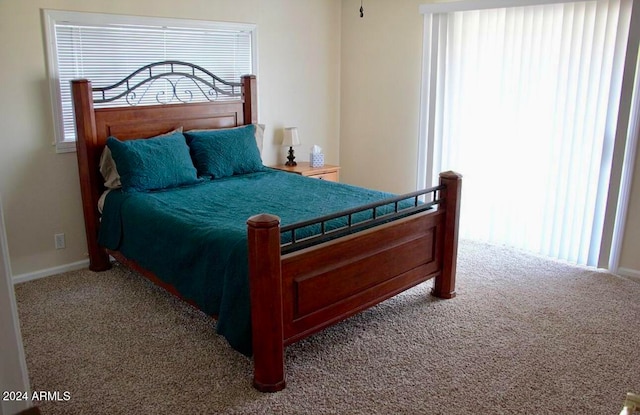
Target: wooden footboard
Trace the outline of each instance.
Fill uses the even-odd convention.
[[[432,294],[443,299],[455,297],[455,280],[461,176],[448,171],[440,176],[441,186],[438,208],[416,214],[357,233],[287,254],[281,254],[279,217],[266,214],[255,216],[248,220],[249,256],[254,362],[254,387],[267,393],[285,388],[284,347],[357,313],[431,278],[435,278]]]

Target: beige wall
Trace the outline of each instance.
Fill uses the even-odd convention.
[[[365,0],[365,19],[359,19],[360,0],[343,0],[342,4],[341,95],[341,126],[340,159],[342,166],[341,180],[355,184],[395,192],[414,191],[416,184],[422,46],[423,20],[418,10],[420,4],[431,2],[423,0]],[[632,198],[625,235],[620,267],[640,271],[640,256],[637,251],[640,243],[640,164],[639,158],[635,171]]]
[[[277,144],[283,126],[299,126],[303,146],[298,155],[301,160],[308,158],[306,149],[314,142],[324,147],[328,163],[337,163],[339,154],[340,4],[337,0],[171,0],[0,0],[0,78],[3,82],[0,97],[0,115],[3,127],[0,131],[0,192],[4,197],[9,247],[14,276],[77,262],[87,258],[75,153],[57,155],[52,144],[53,139],[41,16],[41,9],[52,9],[254,23],[258,25],[258,73],[260,121],[267,124],[264,159],[267,165],[284,160],[284,151]],[[54,250],[54,233],[65,232],[67,248],[63,250]]]
[[[425,0],[366,0],[365,5],[365,18],[359,18],[360,0],[343,0],[342,4],[341,99],[341,140],[340,144],[341,180],[362,186],[400,193],[415,190],[416,184],[422,45],[422,32],[423,20],[417,9]]]

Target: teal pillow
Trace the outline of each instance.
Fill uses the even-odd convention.
[[[121,179],[123,192],[141,192],[175,187],[192,184],[198,182],[197,172],[192,162],[186,140],[182,133],[177,133],[155,138],[121,141],[114,137],[108,137],[106,144],[111,152]]]
[[[237,128],[213,130],[189,131],[185,133],[194,163],[199,175],[214,178],[220,178],[234,175],[250,173],[264,170],[260,154],[255,137],[256,126],[252,124]]]

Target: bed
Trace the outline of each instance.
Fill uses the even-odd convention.
[[[167,61],[145,66],[112,87],[93,87],[90,80],[73,80],[72,89],[77,135],[77,154],[90,269],[97,272],[111,268],[110,256],[218,319],[218,329],[235,349],[254,358],[253,387],[264,392],[275,392],[285,388],[284,348],[426,280],[434,279],[432,295],[445,299],[454,298],[461,182],[461,176],[453,172],[442,173],[437,187],[398,196],[339,183],[329,183],[263,167],[227,174],[202,174],[193,151],[201,130],[213,136],[243,134],[242,141],[257,131],[257,81],[254,75],[243,76],[240,82],[226,82],[200,67],[185,62]],[[159,145],[181,141],[178,137],[190,137],[188,153],[198,167],[195,179],[183,185],[111,191],[104,197],[105,181],[100,172],[100,160],[105,147],[115,149],[118,169],[125,166],[118,146]],[[162,105],[136,105],[157,81],[166,85],[154,93]],[[206,102],[192,102],[193,94],[203,92]],[[132,105],[102,104],[122,99]],[[204,234],[208,242],[195,241],[195,234]],[[220,258],[232,258],[235,265],[222,264]],[[99,212],[99,202],[104,202],[104,212]],[[145,251],[145,240],[153,249]]]

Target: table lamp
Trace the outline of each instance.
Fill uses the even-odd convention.
[[[287,166],[295,166],[298,164],[294,161],[295,159],[293,147],[301,144],[299,139],[297,127],[289,127],[284,129],[283,139],[282,142],[282,146],[289,146],[288,161],[284,164]]]

